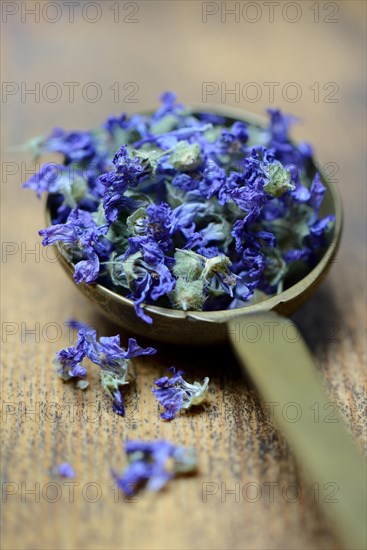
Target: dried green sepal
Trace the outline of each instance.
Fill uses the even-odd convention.
[[[121,263],[124,271],[128,286],[131,288],[131,286],[134,282],[138,276],[137,271],[138,263],[143,257],[141,252],[137,252],[131,255],[128,259]]]
[[[198,460],[196,451],[192,448],[184,449],[184,453],[174,453],[174,459],[172,463],[172,472],[179,474],[193,473],[193,472],[197,471],[198,467]]]
[[[295,190],[295,185],[291,181],[291,175],[289,170],[283,167],[281,163],[275,162],[268,165],[266,169],[268,174],[269,180],[264,186],[264,190],[270,195],[274,197],[278,197],[282,196],[285,192]]]
[[[178,126],[178,118],[174,115],[168,114],[163,117],[159,120],[151,124],[150,128],[150,132],[154,135],[164,134],[173,130]]]
[[[145,222],[147,216],[146,213],[146,208],[142,207],[136,210],[133,214],[128,217],[126,223],[129,230],[130,234],[136,236],[144,234],[146,225]]]
[[[137,157],[141,162],[144,169],[148,170],[153,177],[157,169],[159,160],[166,152],[159,149],[146,150],[142,149],[142,150],[133,149],[131,155],[133,157]]]
[[[191,171],[196,169],[202,162],[200,146],[196,143],[194,144],[190,144],[184,141],[180,141],[175,148],[174,152],[170,155],[169,159],[172,166],[176,169],[182,171]]]
[[[189,409],[193,406],[198,405],[202,403],[206,400],[208,396],[208,392],[209,378],[205,377],[202,383],[196,381],[192,384],[185,383],[192,389],[192,397],[185,402],[182,406],[183,409]]]
[[[110,225],[109,229],[106,236],[109,241],[115,244],[117,249],[125,249],[128,242],[128,237],[131,236],[126,223],[126,221],[123,217],[122,219],[118,219]]]
[[[107,270],[112,282],[116,286],[122,286],[128,288],[127,278],[126,277],[123,264],[116,252],[113,252],[110,257],[110,261],[106,262]]]
[[[129,383],[127,379],[128,373],[128,367],[129,361],[126,361],[126,364],[125,368],[121,368],[121,373],[118,374],[108,371],[101,370],[99,371],[101,382],[102,387],[107,396],[114,400],[115,398],[115,393],[121,386]]]
[[[275,234],[277,241],[277,247],[283,254],[288,251],[294,249],[301,249],[305,245],[303,244],[304,238],[310,235],[310,223],[314,213],[312,207],[306,204],[298,204],[290,211],[289,211],[285,217],[276,219],[267,223],[266,228]]]
[[[269,283],[270,286],[278,286],[277,291],[280,292],[282,291],[282,285],[286,274],[288,270],[288,267],[280,252],[277,248],[272,248],[269,253],[266,257],[266,262],[264,270],[264,274]]]
[[[91,213],[92,218],[94,222],[95,222],[97,226],[102,226],[106,224],[107,222],[105,215],[104,207],[102,202],[101,202],[98,207],[96,211]]]
[[[173,209],[181,205],[185,202],[186,198],[186,192],[178,187],[173,186],[170,182],[165,182],[165,186],[167,195],[167,202],[172,209]]]
[[[228,257],[223,254],[223,255],[216,256],[212,258],[206,258],[205,265],[204,269],[201,276],[203,280],[208,282],[216,275],[222,274],[226,276],[230,277],[232,274],[229,269],[232,264]]]
[[[181,277],[188,281],[193,281],[199,279],[201,275],[205,265],[206,258],[190,250],[182,250],[178,249],[175,253],[175,264],[173,268],[174,275],[177,277]]]
[[[204,287],[204,282],[201,280],[197,280],[189,281],[183,278],[179,277],[176,282],[175,289],[170,294],[170,299],[174,308],[183,310],[184,311],[201,311],[205,302]]]
[[[57,375],[65,382],[70,380],[72,377],[72,375],[71,377],[66,369],[65,371],[62,365],[58,359],[57,355],[56,355],[52,362],[56,370]]]
[[[232,229],[232,225],[221,215],[215,213],[211,215],[214,221],[209,222],[206,227],[202,232],[203,236],[206,237],[210,234],[209,240],[210,244],[213,243],[220,243],[224,250],[227,250],[229,246],[233,241],[233,237],[231,233]]]
[[[84,379],[80,379],[76,384],[76,388],[83,390],[84,390],[89,386],[89,382],[88,381]]]

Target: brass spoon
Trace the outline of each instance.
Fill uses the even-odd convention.
[[[332,423],[316,422],[311,407],[317,406],[319,411],[327,411],[330,402],[314,366],[312,357],[292,321],[286,318],[302,305],[321,283],[335,257],[342,233],[342,210],[340,198],[335,186],[321,173],[326,190],[320,215],[335,214],[336,221],[332,240],[316,267],[298,282],[281,293],[254,305],[231,310],[204,312],[187,312],[147,305],[143,308],[153,319],[153,325],[148,325],[137,317],[132,301],[100,285],[79,284],[78,288],[102,309],[106,315],[129,332],[164,342],[183,345],[207,345],[220,343],[229,340],[245,373],[251,377],[264,401],[277,405],[273,407],[275,421],[287,439],[299,463],[303,465],[312,483],[317,483],[322,497],[320,501],[324,510],[345,548],[366,549],[364,524],[366,515],[365,492],[363,482],[365,478],[365,466],[352,441],[339,420]],[[205,110],[215,112],[233,120],[242,120],[263,128],[263,119],[240,110],[215,106],[192,107],[193,112]],[[74,266],[65,256],[61,246],[57,245],[59,261],[71,279],[74,273]],[[293,403],[295,416],[291,418],[284,416],[284,409]],[[46,208],[47,224],[51,225],[50,198]],[[332,499],[324,498],[325,494],[330,494],[332,490],[336,491]]]

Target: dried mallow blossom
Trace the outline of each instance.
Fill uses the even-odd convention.
[[[207,376],[202,383],[196,382],[192,384],[185,381],[183,377],[184,371],[180,370],[178,371],[173,367],[170,369],[174,375],[170,378],[166,376],[158,379],[153,383],[158,387],[152,389],[153,393],[161,405],[166,409],[165,412],[161,413],[161,417],[166,420],[172,420],[181,409],[189,409],[194,405],[198,405],[202,403],[207,399],[209,379]]]
[[[136,441],[128,440],[125,444],[125,450],[129,463],[127,467],[121,475],[113,470],[112,475],[115,480],[118,487],[128,496],[132,496],[140,489],[144,487],[151,491],[158,491],[164,487],[170,480],[179,475],[193,473],[197,471],[197,457],[194,449],[179,447],[165,440],[147,441]]]
[[[62,477],[69,478],[74,478],[75,476],[75,472],[72,466],[68,463],[64,462],[64,463],[59,464],[56,469],[57,474]]]
[[[25,183],[25,187],[51,194],[52,225],[40,232],[45,246],[61,242],[65,256],[75,265],[74,281],[90,284],[97,282],[132,299],[138,316],[149,324],[153,321],[142,308],[143,303],[184,310],[220,310],[248,305],[280,292],[298,273],[304,274],[314,266],[325,249],[334,220],[332,214],[321,218],[319,212],[325,189],[311,162],[312,149],[307,143],[294,144],[289,137],[289,128],[294,119],[274,109],[267,110],[270,118],[267,128],[226,118],[213,113],[195,111],[177,102],[174,93],[166,92],[161,97],[161,105],[154,113],[112,116],[100,128],[90,131],[67,131],[57,128],[47,138],[35,140],[32,145],[38,156],[47,152],[60,153],[63,159],[62,166],[46,165]],[[76,356],[69,373],[81,368]]]
[[[69,322],[70,326],[78,331],[78,337],[75,346],[64,349],[58,352],[54,361],[59,377],[65,381],[74,380],[79,388],[84,389],[88,386],[86,365],[82,362],[86,358],[100,367],[99,373],[102,387],[107,396],[111,398],[113,411],[122,416],[125,414],[122,387],[129,383],[128,379],[130,360],[135,357],[143,355],[151,355],[157,352],[152,346],[144,349],[139,346],[134,338],[129,338],[127,350],[120,346],[120,336],[104,337],[97,338],[96,330],[86,324],[73,320]]]

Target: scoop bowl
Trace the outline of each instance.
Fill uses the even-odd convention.
[[[131,333],[151,339],[172,344],[191,345],[206,345],[222,343],[227,339],[227,323],[241,317],[245,314],[250,314],[273,310],[283,315],[289,316],[302,305],[319,286],[333,262],[339,245],[342,231],[342,209],[340,197],[337,189],[318,167],[326,191],[321,208],[321,215],[335,214],[336,219],[332,237],[327,248],[315,268],[299,281],[281,293],[256,304],[230,310],[203,312],[177,310],[148,305],[144,306],[144,310],[152,317],[153,323],[149,325],[136,316],[133,301],[99,284],[88,285],[83,283],[76,285],[78,289],[98,306],[104,315]],[[238,109],[214,106],[199,107],[191,107],[192,111],[210,111],[224,116],[230,121],[240,120],[261,127],[265,125],[265,119]],[[74,266],[65,255],[61,245],[56,245],[60,263],[70,278],[73,278]],[[46,224],[51,225],[51,196],[46,203]]]

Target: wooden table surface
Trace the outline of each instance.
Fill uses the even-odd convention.
[[[89,389],[84,394],[56,378],[51,362],[56,351],[69,344],[70,336],[64,322],[72,317],[98,325],[100,334],[114,335],[119,329],[107,322],[68,280],[51,255],[42,252],[37,230],[44,226],[42,204],[28,191],[21,191],[21,182],[36,169],[29,154],[10,149],[55,126],[80,129],[98,125],[108,114],[141,109],[154,105],[162,90],[173,89],[184,102],[201,103],[204,84],[212,82],[210,102],[231,104],[261,114],[270,103],[303,118],[294,135],[314,143],[318,155],[333,173],[344,200],[346,223],[341,250],[328,280],[294,318],[310,347],[330,397],[359,448],[365,447],[365,205],[365,1],[278,3],[271,23],[267,2],[240,2],[239,20],[224,11],[235,3],[185,1],[83,2],[75,6],[74,21],[65,2],[3,2],[2,44],[3,120],[2,197],[2,370],[3,392],[2,427],[3,549],[131,549],[233,549],[288,549],[341,548],[316,504],[330,492],[321,487],[318,496],[313,481],[304,477],[282,437],[273,427],[249,382],[244,382],[230,349],[182,349],[158,344],[158,356],[134,361],[135,380],[126,391],[126,419],[111,413],[94,368]],[[126,501],[113,489],[110,468],[124,467],[123,439],[154,439],[162,437],[197,449],[200,467],[199,475],[175,480],[161,494],[140,493],[135,500]],[[210,377],[210,401],[204,408],[180,416],[171,423],[161,422],[151,391],[152,382],[172,365],[185,369],[191,378]],[[71,462],[77,474],[73,481],[55,477],[53,467],[63,461]],[[39,20],[29,12],[38,3]],[[270,82],[274,83],[274,103],[269,96]],[[226,93],[238,87],[241,97]],[[68,94],[74,81],[74,98]]]

